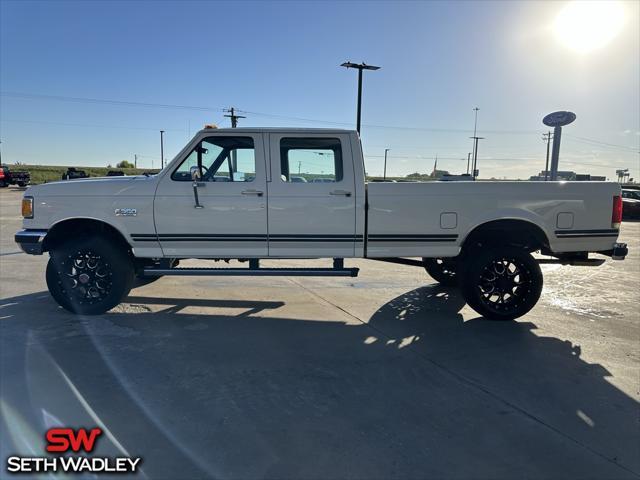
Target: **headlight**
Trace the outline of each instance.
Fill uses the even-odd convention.
[[[28,219],[29,219],[33,218],[34,214],[34,202],[33,197],[28,196],[24,196],[22,200],[22,207],[21,209],[23,218]]]

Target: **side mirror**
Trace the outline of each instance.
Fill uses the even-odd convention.
[[[201,178],[201,176],[199,168],[196,166],[192,166],[191,168],[190,166],[190,171],[191,179],[195,182],[199,181]]]

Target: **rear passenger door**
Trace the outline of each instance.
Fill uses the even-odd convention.
[[[346,134],[286,134],[272,133],[269,138],[270,150],[271,181],[269,185],[268,210],[269,257],[347,257],[354,256],[355,241],[363,241],[355,237],[355,189],[350,137]]]

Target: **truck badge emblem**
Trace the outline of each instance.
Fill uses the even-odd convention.
[[[116,209],[115,210],[115,215],[118,216],[137,216],[137,209],[135,208],[118,208]]]

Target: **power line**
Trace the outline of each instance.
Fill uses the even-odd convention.
[[[158,131],[158,128],[142,127],[126,126],[114,125],[94,124],[59,122],[46,121],[26,120],[19,120],[7,119],[1,118],[0,122],[15,123],[37,124],[62,126],[77,127],[102,128],[127,129],[132,130],[149,130]],[[164,129],[167,131],[186,132],[186,130],[180,129]]]
[[[139,102],[97,98],[39,94],[19,92],[1,91],[0,95],[7,97],[37,100],[48,100],[78,103],[103,104],[111,105],[160,108],[204,111],[227,112],[227,109],[219,107],[200,106],[177,104],[170,104],[147,102]],[[266,117],[314,123],[319,123],[340,126],[351,126],[351,122],[340,122],[325,120],[244,110],[234,110],[237,112]],[[373,128],[450,133],[468,133],[471,131],[464,129],[442,128],[376,124],[362,124],[368,128]],[[625,145],[615,144],[594,139],[567,134],[565,136],[575,141],[603,147],[607,147],[632,152],[638,152],[638,148]],[[126,127],[102,125],[91,125],[56,122],[8,120],[3,119],[2,121],[51,124],[74,126],[94,126],[100,128],[125,128],[145,130],[158,130],[153,128],[139,127]],[[526,135],[540,134],[540,130],[483,130],[482,133]]]
[[[140,102],[105,99],[82,97],[77,97],[50,95],[24,93],[18,92],[10,92],[2,91],[0,95],[8,97],[28,99],[36,99],[62,101],[78,103],[83,103],[104,104],[126,106],[157,107],[161,108],[180,109],[207,111],[225,111],[221,108],[185,105]]]
[[[623,145],[609,143],[583,137],[576,136],[568,134],[565,134],[565,136],[575,141],[582,143],[592,144],[596,146],[604,146],[613,148],[617,148],[631,151],[636,152],[640,149],[637,148]]]
[[[36,94],[17,92],[12,92],[2,91],[0,95],[8,97],[17,98],[39,100],[49,100],[79,103],[102,104],[128,106],[149,107],[206,111],[225,112],[229,109],[215,107],[174,104],[169,104],[146,102],[139,102],[97,98]],[[259,112],[238,109],[237,112],[266,117],[291,120],[314,123],[320,123],[341,126],[352,126],[351,122],[339,122],[320,119],[316,119]],[[362,124],[370,128],[374,128],[408,130],[441,132],[448,133],[467,133],[470,131],[463,129],[455,129],[422,127],[387,125],[371,124]],[[538,134],[540,131],[498,130],[486,130],[483,132],[492,133],[527,134]]]

